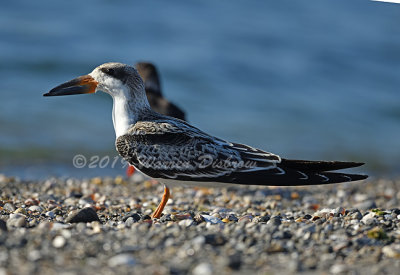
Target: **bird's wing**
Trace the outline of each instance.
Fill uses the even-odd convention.
[[[282,159],[277,155],[245,145],[236,143],[231,143],[209,135],[194,127],[180,120],[165,119],[156,121],[145,121],[136,123],[127,134],[118,138],[116,142],[117,150],[124,159],[150,177],[180,181],[215,182],[251,185],[264,185],[287,186],[324,184],[360,180],[367,176],[332,172],[327,171],[359,166],[359,163],[341,162],[307,161]]]
[[[160,178],[180,180],[218,182],[225,176],[224,180],[228,180],[230,174],[234,172],[239,172],[274,169],[280,160],[279,156],[241,144],[232,143],[213,137],[182,121],[172,120],[164,120],[160,121],[145,121],[136,123],[127,134],[122,136],[117,139],[116,144],[117,150],[123,158],[147,175],[156,178]]]

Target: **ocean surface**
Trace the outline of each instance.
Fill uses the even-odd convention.
[[[236,1],[82,1],[26,1],[4,1],[0,6],[0,173],[24,177],[117,175],[125,171],[119,164],[112,168],[110,163],[116,155],[114,147],[115,136],[111,118],[112,100],[105,94],[50,98],[45,98],[41,95],[60,83],[89,72],[96,66],[111,61],[133,64],[138,61],[151,61],[159,67],[165,96],[185,110],[190,123],[205,131],[222,138],[255,146],[289,158],[362,161],[368,163],[357,171],[374,174],[399,175],[400,168],[400,5],[358,0]],[[81,169],[74,168],[72,161],[76,154],[82,154],[89,162]],[[103,168],[98,167],[101,159]]]

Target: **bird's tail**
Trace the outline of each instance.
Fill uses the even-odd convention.
[[[331,161],[316,161],[294,160],[282,159],[281,163],[278,163],[276,168],[249,172],[235,173],[234,179],[234,183],[250,185],[290,186],[329,184],[354,181],[366,179],[368,175],[352,174],[329,171],[357,167],[363,165],[363,163]]]

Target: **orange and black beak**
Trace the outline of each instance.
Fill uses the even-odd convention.
[[[42,96],[57,96],[72,95],[81,94],[94,93],[98,84],[98,82],[93,79],[90,75],[84,75],[86,76],[81,76],[65,83],[58,86],[54,88],[47,93]]]

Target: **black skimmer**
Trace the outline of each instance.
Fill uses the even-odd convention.
[[[217,187],[231,184],[277,186],[298,186],[336,183],[354,181],[365,179],[367,175],[341,173],[332,171],[342,169],[356,167],[364,164],[353,162],[292,160],[282,158],[278,155],[245,145],[227,141],[208,134],[181,120],[160,114],[152,110],[146,96],[145,86],[137,70],[130,66],[119,63],[106,63],[93,70],[90,74],[82,76],[55,87],[43,96],[56,96],[93,93],[100,91],[108,93],[113,99],[113,110],[112,115],[116,138],[116,148],[121,156],[140,171],[164,184],[164,194],[161,202],[152,216],[159,219],[170,195],[169,186],[177,185],[196,186],[208,186]]]
[[[178,107],[174,104],[163,97],[160,81],[159,75],[156,66],[151,63],[147,62],[138,62],[135,66],[141,77],[144,82],[146,94],[151,108],[155,111],[161,114],[177,118],[185,121],[185,112]]]
[[[146,94],[151,108],[155,111],[161,114],[177,118],[185,121],[185,112],[175,105],[163,97],[160,80],[157,68],[154,64],[147,62],[138,62],[135,66],[144,82]],[[129,166],[126,172],[127,176],[128,177],[132,176],[135,171],[134,166]]]

